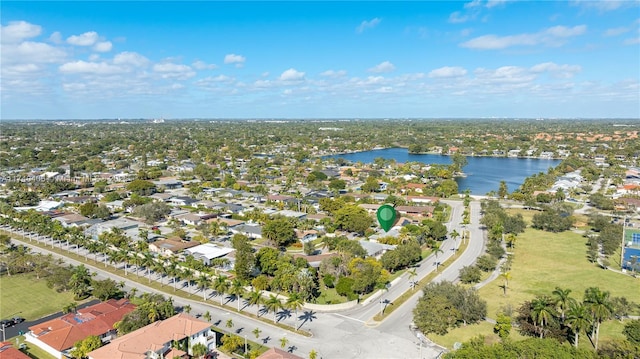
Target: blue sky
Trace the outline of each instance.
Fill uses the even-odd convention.
[[[1,117],[5,119],[192,118],[437,118],[443,117],[590,118],[613,117],[640,118],[640,1],[533,1],[475,0],[468,2],[457,1],[395,2],[189,2],[145,1],[1,2]]]

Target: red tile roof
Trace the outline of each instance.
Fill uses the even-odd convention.
[[[256,358],[258,359],[303,359],[303,358],[292,353],[273,347],[265,352],[261,355]]]
[[[135,305],[131,304],[126,299],[118,300],[113,299],[85,308],[81,309],[76,313],[70,313],[58,318],[29,327],[29,331],[41,341],[60,352],[73,347],[76,342],[85,338],[91,335],[95,335],[99,336],[113,330],[113,325],[125,315],[135,309]]]

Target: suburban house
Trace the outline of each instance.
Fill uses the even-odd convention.
[[[113,228],[117,228],[123,231],[126,231],[132,229],[136,229],[145,225],[141,222],[134,221],[124,218],[119,218],[117,219],[111,220],[96,224],[90,227],[85,231],[85,235],[92,238],[92,239],[97,240],[100,235],[105,232],[111,231]]]
[[[229,228],[232,233],[236,233],[244,235],[251,239],[258,239],[262,238],[262,227],[256,224],[242,224],[232,227],[234,228]]]
[[[64,227],[77,227],[82,225],[87,221],[90,219],[86,217],[76,213],[70,213],[59,216],[58,216],[52,219],[59,221],[63,226]]]
[[[256,358],[257,359],[302,359],[304,358],[284,350],[278,348],[272,347],[272,348],[268,350]]]
[[[0,359],[30,359],[30,357],[19,350],[13,346],[11,342],[0,342]]]
[[[162,321],[157,321],[144,327],[113,340],[107,345],[88,353],[88,359],[114,359],[118,358],[135,359],[154,359],[182,357],[186,354],[193,355],[193,345],[202,344],[210,351],[215,350],[216,341],[215,334],[211,329],[211,324],[205,321],[200,320],[185,313],[181,313]]]
[[[185,249],[183,253],[191,255],[196,259],[202,261],[206,266],[210,266],[213,259],[224,257],[236,250],[232,248],[221,247],[211,243],[206,243],[194,247]]]
[[[318,237],[318,232],[315,230],[307,230],[303,231],[299,230],[295,230],[296,235],[299,240],[303,243],[306,243],[317,239]]]
[[[182,196],[176,196],[178,197],[174,197],[170,198],[168,202],[174,205],[179,206],[190,206],[194,203],[198,202],[198,200],[190,197]]]
[[[395,249],[397,246],[390,245],[369,241],[363,240],[358,241],[367,253],[367,256],[372,257],[379,259],[386,251]]]
[[[158,255],[171,256],[175,255],[186,249],[195,247],[199,245],[200,243],[196,241],[184,241],[178,237],[173,237],[166,240],[157,241],[149,244],[149,250],[152,252],[160,254]]]
[[[106,343],[116,336],[116,331],[113,327],[115,323],[119,321],[128,313],[134,310],[135,306],[126,299],[117,300],[112,299],[79,310],[75,313],[66,314],[61,317],[54,319],[29,327],[29,332],[25,334],[26,341],[32,343],[56,358],[66,358],[68,353],[74,347],[75,343],[92,335],[100,337]]]
[[[399,213],[413,216],[432,217],[434,209],[434,207],[430,206],[397,206],[396,209]]]

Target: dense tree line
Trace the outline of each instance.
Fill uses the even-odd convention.
[[[470,288],[466,288],[446,282],[431,283],[423,288],[423,295],[419,300],[413,311],[414,319],[414,323],[423,334],[433,333],[443,335],[450,329],[460,325],[464,325],[477,322],[484,319],[487,313],[487,309],[486,302],[480,298],[474,289]]]

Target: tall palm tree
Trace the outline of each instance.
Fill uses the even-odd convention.
[[[120,248],[117,253],[117,260],[120,262],[124,263],[124,265],[125,277],[127,274],[127,269],[129,258],[129,253],[127,249],[121,248]]]
[[[275,295],[271,294],[268,299],[266,299],[263,303],[268,313],[269,312],[273,312],[274,315],[273,320],[275,324],[276,322],[276,317],[277,311],[283,307],[282,303],[279,298]]]
[[[152,282],[151,281],[151,272],[156,262],[153,256],[150,252],[146,251],[142,253],[141,264],[141,265],[145,267],[148,280],[148,283]]]
[[[188,268],[184,268],[182,271],[182,277],[187,283],[187,292],[190,292],[191,290],[191,283],[194,278],[194,272],[192,269]],[[190,296],[193,293],[189,293]]]
[[[164,284],[164,276],[168,274],[169,272],[168,268],[164,266],[167,264],[163,262],[165,261],[161,259],[157,260],[154,260],[153,264],[152,265],[152,270],[158,274],[159,276],[160,282],[162,287]]]
[[[304,300],[301,295],[300,295],[296,292],[290,294],[286,302],[286,305],[288,309],[290,309],[294,310],[295,314],[296,327],[297,327],[298,315],[298,310],[302,308],[304,304]]]
[[[259,306],[262,302],[263,300],[262,295],[260,291],[254,289],[250,292],[249,293],[247,299],[247,303],[250,305],[257,305]]]
[[[203,300],[206,301],[206,289],[210,286],[211,282],[210,278],[204,273],[202,271],[197,279],[197,286],[202,290],[203,296]]]
[[[437,272],[440,264],[440,263],[438,260],[438,253],[444,253],[444,252],[441,248],[441,243],[439,242],[434,242],[433,246],[432,244],[432,249],[436,259],[436,270]]]
[[[578,346],[579,334],[586,331],[592,324],[591,319],[592,319],[591,314],[586,306],[578,303],[574,301],[570,306],[567,312],[566,323],[571,329],[575,336],[574,345],[577,349]]]
[[[531,301],[532,309],[531,315],[535,323],[540,325],[540,338],[543,338],[544,332],[544,327],[546,322],[547,325],[553,316],[553,312],[550,307],[550,299],[547,297],[538,297]]]
[[[575,299],[569,296],[571,289],[563,289],[557,286],[552,293],[552,299],[554,303],[556,309],[559,313],[561,318],[561,323],[564,324],[566,311],[573,305],[576,303]]]
[[[417,276],[417,272],[416,268],[413,268],[407,271],[407,272],[409,279],[410,284],[412,289],[414,289],[415,285],[415,282],[412,280]]]
[[[220,297],[220,304],[222,305],[223,303],[224,295],[229,289],[229,284],[228,277],[223,275],[219,275],[219,276],[215,278],[213,285],[214,288]]]
[[[610,292],[606,291],[602,291],[596,287],[590,287],[585,290],[584,302],[591,313],[594,323],[592,334],[592,338],[595,337],[595,342],[594,347],[597,352],[598,349],[598,345],[600,324],[604,321],[610,318],[613,312],[613,308],[610,296]]]
[[[504,280],[503,292],[505,296],[507,295],[507,291],[509,283],[512,277],[510,272],[508,271],[506,271],[501,274]]]
[[[233,295],[237,303],[237,310],[240,311],[240,304],[242,295],[245,293],[245,290],[243,282],[240,279],[236,278],[231,282],[231,284],[229,289],[229,293]]]
[[[454,241],[454,249],[456,248],[457,240],[458,237],[460,237],[460,235],[455,229],[451,231],[449,235]]]

